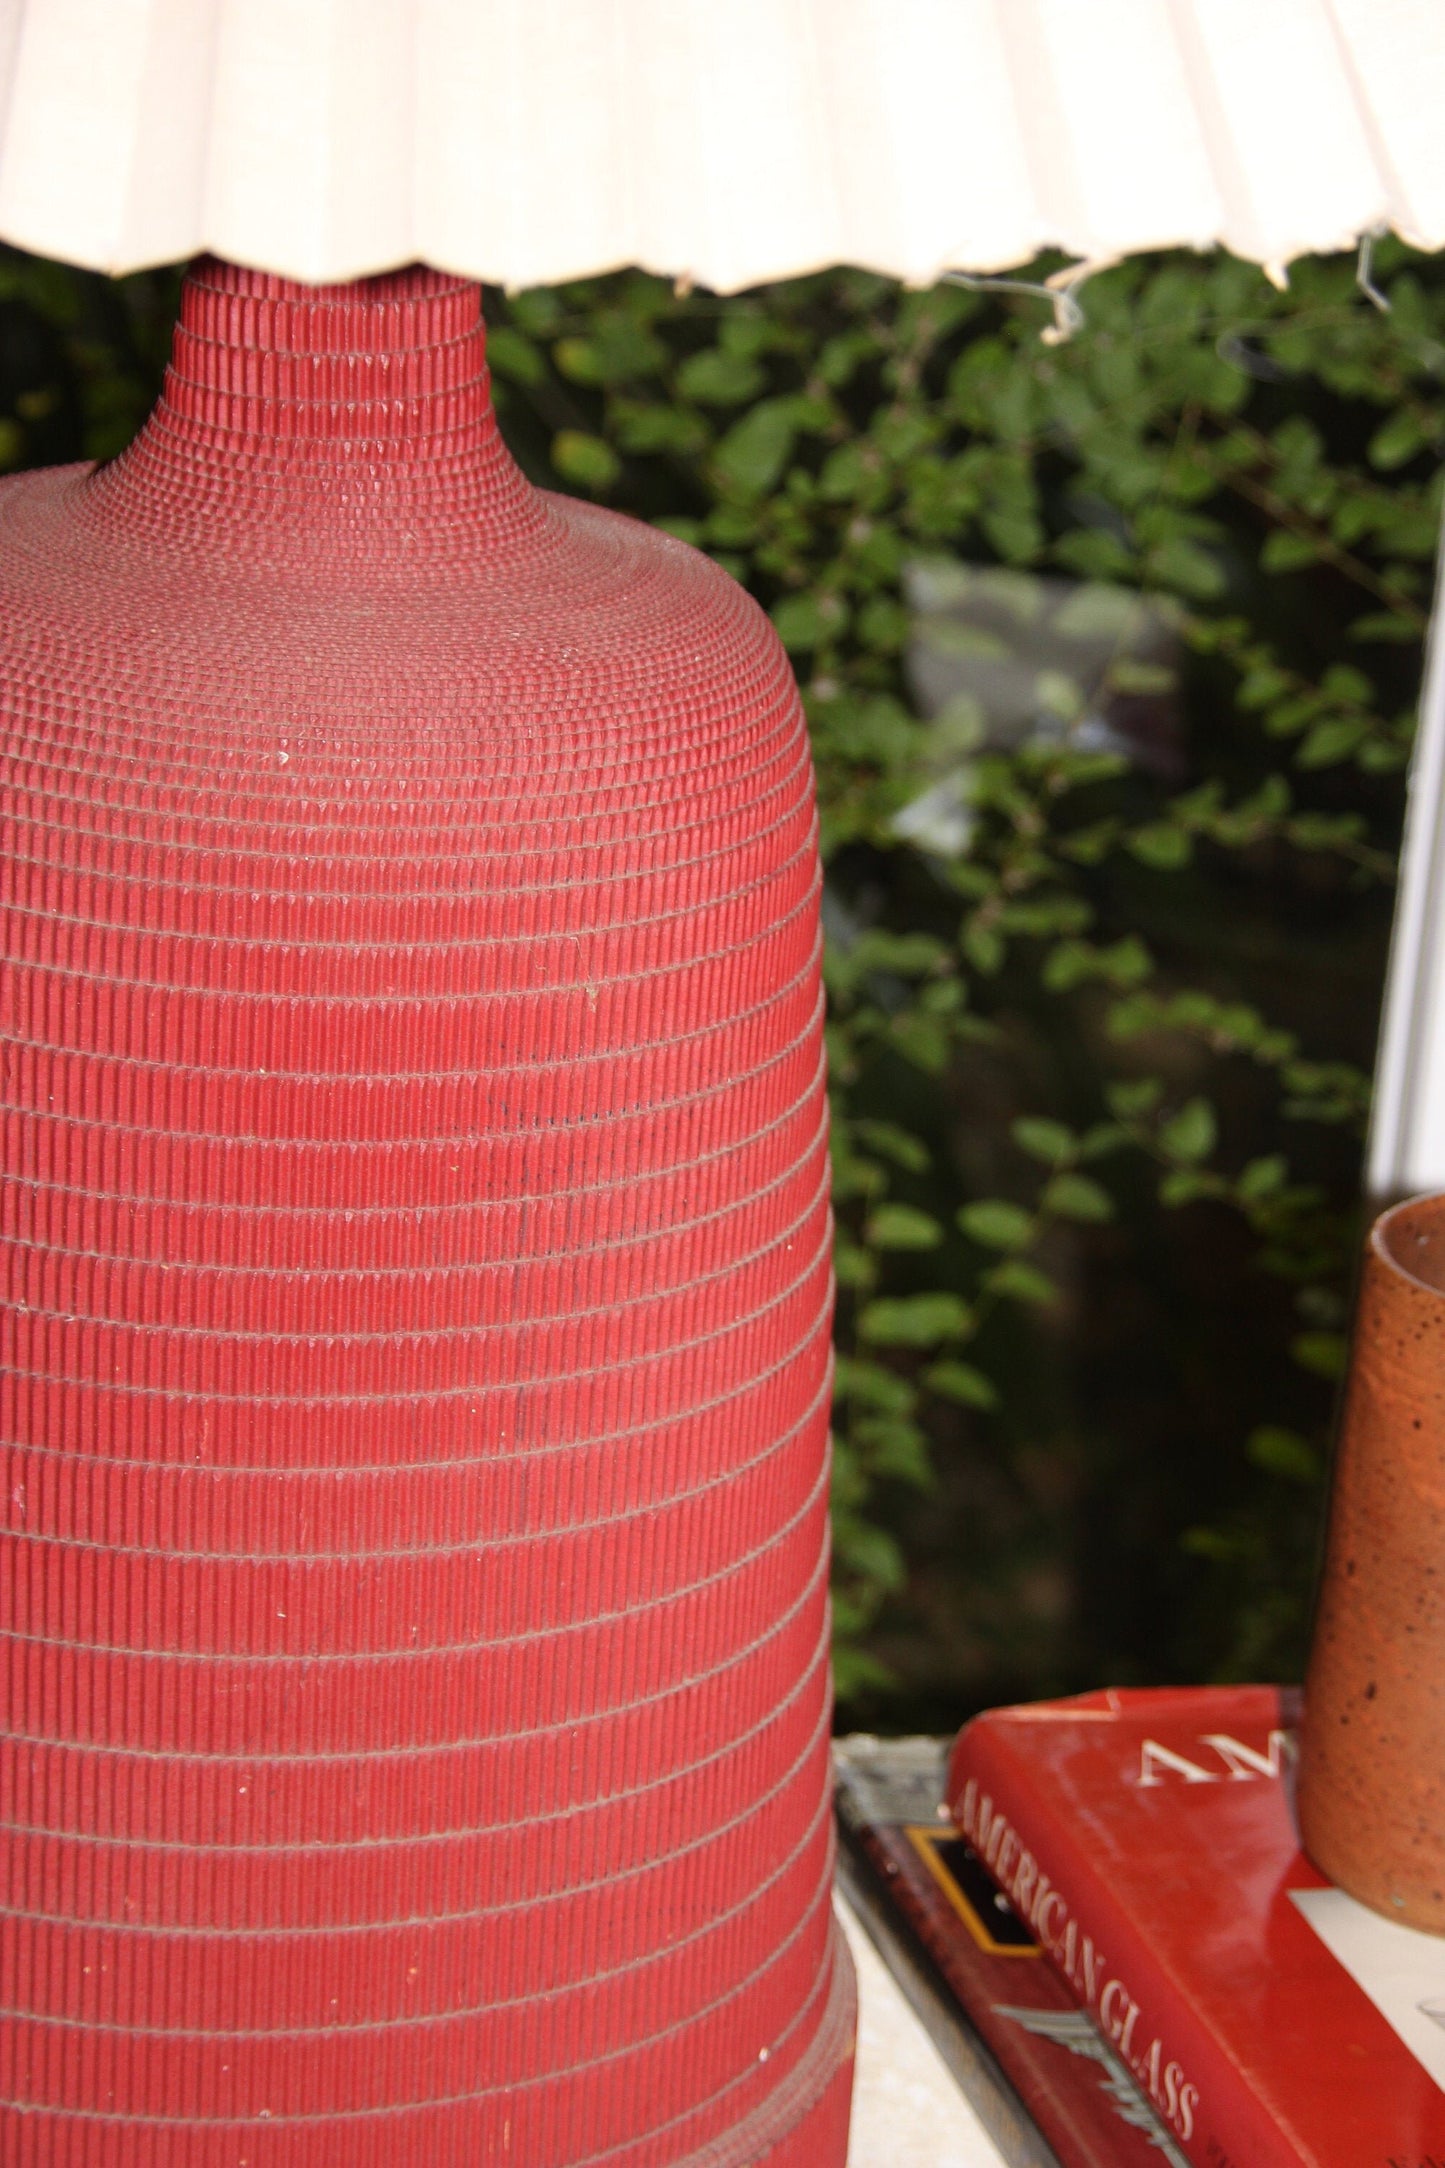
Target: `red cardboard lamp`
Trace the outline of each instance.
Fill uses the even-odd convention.
[[[140,439],[112,465],[15,477],[0,488],[0,1264],[3,1268],[0,1842],[0,2158],[8,2168],[843,2168],[852,2059],[853,1981],[830,1916],[826,1486],[830,1291],[814,800],[798,693],[766,619],[726,576],[674,540],[528,486],[496,435],[476,285],[408,262],[531,282],[638,260],[726,287],[843,258],[918,277],[1099,238],[988,176],[1025,170],[1005,112],[1010,10],[957,10],[968,68],[916,69],[917,8],[754,9],[762,51],[715,6],[529,8],[436,1],[13,0],[0,10],[0,234],[108,269],[196,253],[164,392]],[[1165,187],[1169,129],[1135,246],[1223,229]],[[933,194],[904,158],[943,158],[951,186]],[[506,158],[542,141],[524,189]]]
[[[851,1978],[831,1924],[826,1583],[829,1248],[812,777],[795,686],[765,618],[707,560],[636,524],[531,490],[506,455],[491,418],[477,288],[424,270],[315,290],[204,261],[190,274],[164,395],[136,445],[107,468],[23,476],[0,491],[5,956],[5,1438],[4,2063],[0,2156],[8,2163],[354,2164],[843,2161],[852,2037]]]
[[[0,488],[3,1181],[4,1743],[0,1750],[0,2156],[9,2168],[602,2168],[843,2168],[851,2075],[854,1986],[831,1910],[826,1452],[831,1298],[815,813],[804,722],[788,664],[762,612],[703,557],[637,524],[531,489],[496,434],[476,285],[423,269],[314,288],[203,258],[189,276],[164,394],[138,442],[106,468],[28,474]]]

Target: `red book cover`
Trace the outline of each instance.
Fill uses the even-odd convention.
[[[1067,1701],[990,1711],[964,1728],[950,1762],[947,1797],[954,1820],[1082,2007],[1091,2012],[1196,2168],[1445,2168],[1445,1941],[1385,1921],[1328,1884],[1299,1850],[1292,1782],[1298,1695],[1276,1687],[1104,1691]]]

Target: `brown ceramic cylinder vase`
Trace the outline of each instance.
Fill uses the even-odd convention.
[[[1298,1796],[1302,1843],[1321,1870],[1353,1896],[1399,1923],[1445,1934],[1445,1195],[1402,1202],[1377,1219],[1367,1245],[1332,1501],[1326,1560],[1307,1679]]]

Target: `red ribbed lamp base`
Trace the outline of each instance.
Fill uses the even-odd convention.
[[[500,446],[487,397],[477,291],[421,271],[317,293],[212,264],[191,277],[165,395],[137,445],[107,469],[22,476],[0,487],[0,1093],[3,1097],[0,1644],[0,2158],[8,2168],[672,2168],[842,2168],[852,2039],[852,1975],[831,1923],[826,1451],[831,1283],[812,773],[794,684],[761,613],[705,559],[631,522],[530,489]]]

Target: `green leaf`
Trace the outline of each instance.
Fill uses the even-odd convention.
[[[587,385],[598,385],[604,380],[605,370],[596,345],[590,340],[579,337],[570,337],[559,340],[553,349],[553,359],[560,373],[572,381]]]
[[[1167,1019],[1167,1009],[1149,993],[1141,993],[1113,1002],[1107,1013],[1107,1028],[1112,1038],[1123,1041],[1157,1030]]]
[[[615,483],[621,472],[621,463],[613,449],[601,439],[575,430],[563,430],[553,440],[551,450],[552,464],[561,477],[595,494],[603,493]]]
[[[833,502],[847,502],[864,496],[878,477],[884,472],[883,463],[874,448],[858,443],[850,443],[838,447],[828,454],[819,477],[819,490],[824,499]]]
[[[685,397],[701,403],[720,406],[741,405],[755,398],[765,383],[764,372],[756,361],[713,349],[694,354],[682,363],[676,374],[676,387]]]
[[[510,326],[500,325],[487,331],[486,358],[492,370],[502,378],[529,387],[534,387],[544,380],[547,371],[544,357],[532,341]]]
[[[970,1238],[982,1246],[997,1249],[1016,1249],[1029,1241],[1032,1231],[1032,1216],[1017,1205],[1002,1199],[976,1200],[963,1207],[958,1214],[959,1225]]]
[[[1011,1135],[1020,1148],[1035,1158],[1051,1165],[1069,1157],[1077,1147],[1073,1132],[1062,1124],[1045,1118],[1024,1116],[1015,1120],[1011,1126]]]
[[[875,1284],[878,1276],[877,1264],[869,1252],[856,1244],[840,1230],[835,1240],[833,1258],[833,1268],[839,1287],[865,1293]]]
[[[1299,1366],[1327,1380],[1336,1381],[1345,1375],[1348,1364],[1349,1350],[1347,1338],[1342,1334],[1327,1332],[1311,1332],[1296,1336],[1290,1347],[1291,1356]]]
[[[881,1364],[860,1358],[840,1356],[836,1361],[835,1396],[839,1401],[851,1401],[887,1414],[906,1416],[912,1413],[917,1403],[917,1390],[911,1382]]]
[[[989,1272],[985,1284],[991,1292],[1035,1304],[1048,1303],[1055,1298],[1057,1291],[1052,1281],[1030,1263],[1018,1258],[1009,1258]]]
[[[1055,545],[1052,553],[1055,560],[1067,569],[1091,579],[1127,580],[1137,572],[1135,553],[1124,539],[1113,533],[1096,529],[1081,529],[1066,533]]]
[[[889,1027],[889,1041],[907,1060],[926,1075],[933,1077],[941,1076],[947,1068],[950,1051],[950,1036],[945,1024],[916,1010],[894,1016]]]
[[[1245,1167],[1237,1186],[1239,1196],[1245,1203],[1254,1203],[1276,1195],[1284,1187],[1288,1173],[1287,1163],[1283,1156],[1278,1154],[1256,1159]]]
[[[1154,1078],[1117,1081],[1106,1088],[1106,1097],[1111,1110],[1120,1119],[1126,1121],[1138,1119],[1152,1111],[1163,1097],[1163,1083]]]
[[[640,454],[668,453],[689,457],[698,452],[707,441],[706,432],[696,416],[676,407],[620,399],[614,402],[611,412],[611,434],[625,450]],[[675,532],[677,523],[675,518],[668,522]]]
[[[1415,645],[1421,637],[1418,625],[1408,616],[1400,612],[1365,613],[1353,620],[1348,629],[1350,639],[1361,643],[1372,642],[1386,644]]]
[[[705,523],[704,538],[710,546],[751,548],[759,539],[758,518],[755,510],[734,505],[714,504]]]
[[[563,305],[561,295],[553,287],[539,287],[512,294],[508,301],[508,312],[524,332],[534,337],[550,337],[556,329],[561,319]],[[489,353],[494,333],[488,328],[487,339]]]
[[[776,398],[756,405],[725,434],[714,451],[714,472],[723,485],[745,496],[758,496],[774,488],[791,456],[796,434],[795,406],[791,398]]]
[[[611,309],[596,318],[593,334],[604,383],[615,385],[638,379],[658,376],[668,366],[669,350],[647,323],[623,311]]]
[[[1216,558],[1196,543],[1182,536],[1175,536],[1162,542],[1149,553],[1148,567],[1151,579],[1194,599],[1213,600],[1223,593],[1226,584],[1224,572]]]
[[[895,1539],[881,1528],[858,1521],[850,1514],[834,1518],[834,1547],[836,1560],[851,1573],[858,1574],[887,1590],[901,1586],[906,1577],[906,1569],[901,1551]]]
[[[1218,1195],[1218,1184],[1216,1178],[1191,1168],[1181,1167],[1166,1173],[1161,1179],[1159,1185],[1160,1202],[1168,1208],[1175,1208]]]
[[[803,653],[815,648],[827,635],[827,629],[816,595],[804,594],[786,598],[776,605],[771,613],[774,626],[784,646],[792,653]]]
[[[1158,870],[1175,870],[1187,864],[1192,856],[1193,845],[1192,838],[1186,830],[1169,822],[1158,822],[1135,830],[1127,839],[1127,846],[1132,855],[1144,863]]]
[[[887,1186],[887,1179],[882,1168],[872,1161],[852,1152],[841,1125],[834,1130],[831,1146],[833,1169],[833,1195],[836,1202],[857,1196],[878,1197]]]
[[[997,1407],[999,1395],[993,1383],[974,1366],[951,1359],[933,1364],[924,1374],[923,1382],[932,1391],[941,1396],[984,1411]]]
[[[895,1675],[886,1664],[868,1652],[852,1646],[842,1637],[852,1623],[849,1611],[842,1596],[834,1595],[834,1637],[831,1655],[835,1693],[839,1703],[845,1703],[863,1694],[886,1691],[897,1683]]]
[[[854,1444],[865,1453],[869,1469],[874,1474],[906,1482],[919,1489],[931,1487],[932,1471],[927,1439],[923,1431],[914,1423],[893,1418],[870,1417],[854,1424]]]
[[[1002,937],[994,927],[974,920],[966,925],[960,937],[960,945],[968,961],[982,974],[992,976],[1000,969],[1004,956],[1004,943]]]
[[[1077,940],[1067,940],[1058,944],[1050,953],[1044,965],[1043,984],[1049,992],[1064,993],[1085,982],[1095,975],[1095,952],[1088,943]]]
[[[718,344],[727,355],[751,361],[780,340],[782,329],[777,320],[753,300],[741,299],[722,311],[718,319]]]
[[[1313,537],[1300,535],[1290,530],[1276,529],[1267,536],[1260,550],[1259,561],[1262,570],[1272,574],[1289,572],[1314,565],[1320,558],[1320,545]]]
[[[930,1164],[930,1154],[927,1147],[916,1137],[892,1123],[870,1118],[860,1118],[854,1125],[859,1140],[907,1171],[914,1173],[926,1172]]]
[[[1175,1115],[1160,1126],[1159,1139],[1162,1148],[1171,1159],[1181,1162],[1196,1162],[1207,1158],[1214,1147],[1217,1135],[1217,1122],[1212,1106],[1203,1097],[1194,1097]]]
[[[1052,950],[1044,965],[1043,976],[1045,986],[1052,991],[1063,992],[1088,981],[1101,980],[1117,988],[1134,987],[1153,974],[1153,960],[1148,949],[1137,936],[1128,935],[1105,949],[1081,940],[1063,941]]]
[[[837,335],[824,343],[817,360],[817,376],[824,384],[839,389],[852,378],[861,362],[868,358],[875,350],[873,338],[866,332],[854,331]]]
[[[1395,410],[1372,437],[1368,449],[1368,457],[1375,467],[1389,471],[1404,465],[1428,446],[1418,416],[1410,409],[1402,407]]]
[[[1115,1209],[1113,1200],[1100,1184],[1077,1172],[1065,1172],[1056,1176],[1047,1186],[1041,1202],[1048,1211],[1071,1219],[1088,1222],[1102,1222],[1113,1218]]]
[[[1319,768],[1339,763],[1355,751],[1367,734],[1367,726],[1361,717],[1347,715],[1335,715],[1316,723],[1306,736],[1295,755],[1297,765],[1304,768]]]
[[[1004,501],[996,501],[986,505],[981,517],[981,524],[989,542],[1002,558],[1012,564],[1029,564],[1036,558],[1043,547],[1045,539],[1044,531],[1032,505],[1010,505]]]
[[[911,623],[909,613],[891,597],[877,596],[872,599],[859,614],[857,622],[858,637],[866,647],[885,654],[900,652],[908,640]]]
[[[937,1247],[943,1239],[943,1231],[938,1222],[926,1213],[902,1203],[890,1203],[879,1206],[870,1219],[866,1232],[868,1243],[879,1249],[922,1251]]]
[[[1240,706],[1249,711],[1270,706],[1286,694],[1294,682],[1287,672],[1271,663],[1257,665],[1246,672],[1240,683],[1236,697]]]
[[[949,1292],[937,1292],[904,1297],[879,1298],[869,1303],[859,1316],[858,1327],[861,1338],[882,1345],[929,1347],[962,1335],[971,1323],[971,1313],[961,1298]]]
[[[1203,1558],[1220,1565],[1233,1565],[1247,1555],[1248,1542],[1238,1534],[1207,1527],[1191,1527],[1180,1536],[1180,1547],[1186,1554]]]
[[[1323,1473],[1320,1457],[1314,1448],[1298,1433],[1279,1426],[1260,1426],[1251,1433],[1246,1443],[1246,1455],[1253,1465],[1293,1482],[1312,1487],[1320,1481]]]
[[[1110,690],[1116,693],[1138,695],[1158,695],[1171,692],[1178,682],[1178,672],[1169,666],[1121,655],[1111,661],[1108,671],[1108,683]]]

